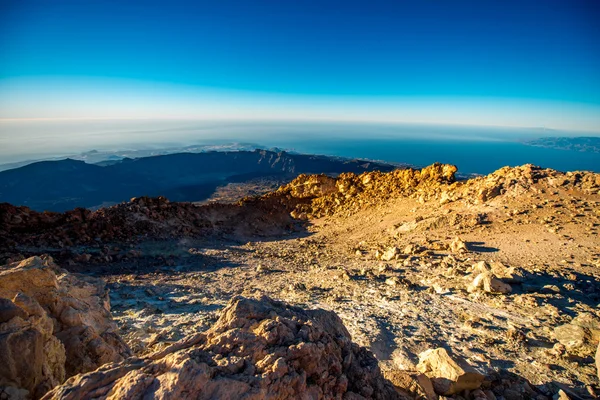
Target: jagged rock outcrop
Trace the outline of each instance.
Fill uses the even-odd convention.
[[[471,179],[461,182],[457,182],[453,187],[446,191],[443,198],[439,192],[435,195],[443,203],[463,199],[475,204],[487,202],[501,195],[516,197],[532,190],[536,190],[535,185],[540,184],[550,188],[556,188],[561,187],[571,189],[578,189],[589,194],[597,194],[600,190],[600,174],[596,173],[578,171],[565,173],[550,169],[545,169],[529,164],[515,167],[504,167],[488,175]]]
[[[394,196],[410,196],[422,191],[427,192],[441,185],[448,185],[455,181],[456,166],[436,163],[420,170],[411,168],[393,171],[388,173],[370,172],[358,175],[351,173],[342,174],[333,181],[324,178],[320,180],[315,179],[311,176],[301,175],[289,184],[280,188],[278,193],[296,196],[300,187],[303,198],[307,198],[307,194],[313,194],[312,201],[299,204],[293,211],[293,216],[300,219],[315,218],[342,212],[352,214],[362,209],[382,202]]]
[[[63,382],[65,378],[65,366],[66,356],[64,346],[53,334],[53,322],[51,318],[36,301],[20,292],[13,301],[0,297],[0,360],[0,392],[5,390],[2,386],[13,386],[7,391],[12,392],[11,398],[26,398],[30,397],[38,398],[53,387]]]
[[[26,207],[17,207],[6,204],[0,204],[0,237],[5,237],[8,242],[17,240],[19,244],[30,244],[62,247],[99,241],[107,242],[112,241],[128,242],[140,235],[160,236],[163,231],[170,234],[187,234],[197,232],[203,227],[209,225],[208,221],[198,218],[195,206],[189,203],[172,203],[163,197],[153,198],[133,198],[130,203],[123,204],[99,210],[94,212],[81,208],[63,213],[46,212],[42,213],[34,211]]]
[[[600,192],[600,174],[588,172],[570,172],[564,173],[549,169],[543,169],[530,164],[516,167],[504,167],[488,175],[463,181],[455,181],[456,166],[437,163],[419,170],[411,169],[396,170],[388,173],[368,172],[360,175],[352,174],[341,174],[334,182],[325,178],[318,180],[311,176],[302,175],[286,186],[280,188],[279,192],[294,195],[301,186],[304,199],[309,194],[314,193],[311,203],[300,203],[293,211],[294,217],[304,219],[336,214],[351,215],[366,207],[375,205],[395,196],[413,197],[421,202],[430,201],[437,201],[441,204],[462,200],[472,204],[485,203],[501,195],[515,197],[527,192],[540,190],[534,187],[537,183],[551,189],[559,187],[579,190],[593,195]],[[337,190],[330,188],[335,183]]]
[[[238,204],[211,204],[200,207],[190,203],[179,203],[171,202],[163,197],[154,198],[142,197],[133,199],[129,202],[95,211],[77,209],[63,213],[37,212],[25,207],[16,207],[5,203],[0,205],[0,262],[4,258],[18,257],[16,246],[30,246],[38,248],[61,248],[68,254],[75,245],[96,245],[100,243],[117,243],[125,248],[130,243],[149,238],[162,238],[196,236],[204,236],[215,233],[236,233],[248,235],[273,235],[288,231],[295,221],[289,214],[288,201],[295,205],[300,199],[282,199],[281,196],[266,195],[260,198],[246,198]],[[126,251],[113,253],[94,253],[91,262],[105,262],[130,257]],[[67,259],[78,260],[83,255],[71,254]]]
[[[184,398],[207,399],[324,399],[397,399],[401,397],[390,382],[382,376],[377,361],[371,353],[352,342],[349,333],[335,313],[322,310],[305,310],[266,298],[255,300],[237,297],[231,300],[216,324],[207,331],[174,344],[164,350],[140,359],[134,358],[115,364],[106,365],[93,372],[73,377],[46,395],[44,399],[74,399],[89,398],[112,399],[135,399],[149,397],[163,399]]]
[[[335,174],[343,172],[388,171],[395,169],[395,165],[362,160],[355,160],[333,157],[302,154],[291,154],[284,151],[257,150],[253,151],[224,151],[192,152],[115,160],[98,164],[70,159],[32,163],[23,167],[0,172],[0,201],[20,205],[26,205],[35,210],[63,211],[78,207],[95,207],[102,204],[119,202],[146,194],[159,194],[177,201],[201,201],[208,198],[220,187],[229,183],[247,183],[260,176],[275,181],[280,179],[289,180],[299,173],[324,173]]]
[[[309,175],[301,174],[293,182],[288,185],[291,196],[298,198],[312,198],[325,196],[333,193],[337,191],[337,179],[324,175]]]
[[[27,390],[30,397],[38,398],[54,386],[63,382],[66,377],[93,370],[106,363],[119,361],[131,354],[127,346],[115,332],[117,327],[111,319],[108,295],[103,282],[98,279],[70,274],[56,266],[50,257],[33,257],[19,262],[0,267],[0,365],[0,387],[5,386]]]

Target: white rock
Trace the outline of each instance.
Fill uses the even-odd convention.
[[[479,291],[483,291],[489,293],[498,293],[505,294],[509,293],[513,290],[510,285],[505,283],[490,272],[482,272],[477,275],[467,289],[467,291],[471,293]]]
[[[458,237],[454,237],[456,238],[450,243],[450,250],[454,253],[464,253],[468,252],[468,249],[465,242]]]
[[[380,259],[383,261],[390,261],[396,258],[396,257],[399,252],[397,247],[390,247],[381,255]]]

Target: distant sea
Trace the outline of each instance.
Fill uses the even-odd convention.
[[[462,174],[486,174],[494,171],[504,166],[515,166],[529,163],[562,171],[585,170],[600,172],[600,154],[536,147],[517,142],[505,142],[471,141],[465,140],[457,141],[405,139],[384,139],[332,141],[324,139],[314,143],[298,143],[296,147],[306,153],[328,154],[353,158],[365,157],[371,159],[410,164],[416,166],[425,166],[435,162],[447,163],[456,165]]]
[[[486,174],[507,165],[514,166],[529,163],[560,170],[590,170],[600,172],[600,154],[596,153],[535,147],[525,144],[526,141],[546,136],[590,136],[590,133],[564,132],[541,129],[400,124],[278,122],[216,121],[114,121],[99,120],[91,121],[0,121],[0,164],[67,156],[91,150],[113,152],[118,155],[120,151],[185,147],[192,145],[223,145],[234,142],[254,145],[264,148],[279,148],[307,154],[320,154],[353,158],[359,158],[422,166],[437,162],[456,164],[462,174]]]

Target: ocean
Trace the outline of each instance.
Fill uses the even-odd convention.
[[[296,143],[297,148],[304,153],[326,154],[354,158],[366,158],[391,162],[404,163],[416,166],[424,166],[437,162],[447,163],[456,165],[462,174],[486,174],[494,171],[504,166],[515,166],[529,163],[562,171],[585,170],[600,172],[600,154],[536,147],[517,142],[501,142],[440,140],[396,139],[380,139],[362,140],[358,139],[334,140],[323,139],[315,143]]]

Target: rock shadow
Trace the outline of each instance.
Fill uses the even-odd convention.
[[[469,251],[477,252],[482,253],[489,253],[498,252],[499,250],[498,248],[492,247],[484,246],[485,242],[467,242],[466,244]]]
[[[117,315],[126,312],[134,312],[140,316],[178,314],[213,313],[219,310],[224,306],[221,301],[214,301],[202,291],[188,285],[172,284],[162,282],[156,283],[133,284],[126,282],[108,284],[110,291],[113,314]]]
[[[583,303],[592,308],[595,308],[600,300],[600,280],[596,277],[579,272],[566,266],[562,271],[560,275],[543,272],[529,273],[521,284],[513,284],[513,290],[518,294],[531,293],[537,294],[540,301],[545,302],[556,307],[564,314],[574,317],[578,314],[572,307],[573,301]]]

